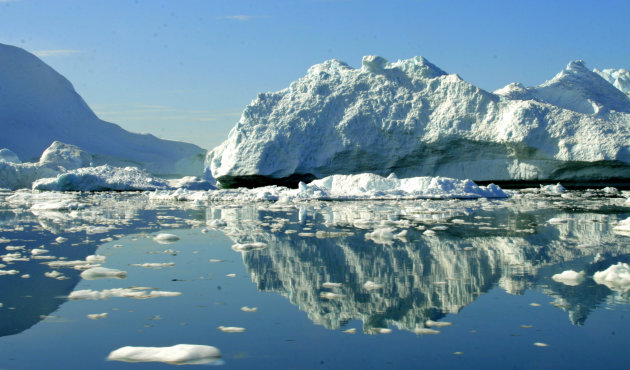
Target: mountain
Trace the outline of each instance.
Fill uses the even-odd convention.
[[[448,74],[422,57],[389,63],[382,57],[368,56],[363,58],[362,67],[357,69],[335,59],[311,67],[305,76],[278,92],[262,93],[247,106],[226,141],[207,154],[206,170],[225,187],[289,183],[332,175],[371,172],[383,175],[396,174],[399,178],[421,176],[441,176],[479,181],[518,182],[570,181],[584,183],[630,179],[630,99],[598,74],[588,70],[582,61],[572,62],[551,80],[537,87],[527,88],[519,84],[512,84],[492,94],[463,80],[456,74]]]
[[[131,165],[143,168],[154,174],[169,175],[198,175],[202,173],[205,150],[191,144],[159,139],[152,135],[131,133],[114,124],[100,120],[77,93],[69,81],[35,56],[18,47],[0,44],[0,137],[0,148],[10,149],[23,161],[37,161],[44,150],[56,141],[77,146],[93,156],[94,164]]]

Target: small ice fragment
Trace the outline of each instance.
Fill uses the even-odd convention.
[[[19,273],[19,271],[17,270],[0,270],[0,276],[7,275],[14,275]]]
[[[46,277],[55,278],[55,279],[59,277],[63,276],[63,274],[55,270],[53,271],[44,273],[44,274]]]
[[[576,286],[580,284],[584,279],[585,274],[583,271],[577,272],[572,270],[568,270],[561,273],[552,275],[552,279],[555,281],[569,286]]]
[[[357,331],[357,329],[355,328],[349,328],[351,329],[344,330],[343,333],[351,334],[355,334]]]
[[[343,294],[341,294],[330,292],[321,292],[319,297],[330,300],[339,299],[345,297]]]
[[[440,331],[429,328],[426,328],[418,327],[414,329],[414,333],[419,335],[430,334],[439,334],[440,332]]]
[[[529,305],[533,307],[539,307],[542,305],[538,303],[530,303]]]
[[[30,274],[25,274],[20,277],[22,278],[30,278]]]
[[[56,238],[55,241],[60,244],[65,242],[69,239],[60,236]]]
[[[436,232],[432,230],[425,230],[423,233],[423,235],[428,236],[435,236],[436,234]]]
[[[533,326],[531,325],[520,325],[520,328],[533,328]]]
[[[90,255],[85,258],[85,262],[92,264],[93,263],[103,263],[106,261],[106,257],[101,255]]]
[[[377,283],[371,281],[367,281],[363,286],[364,289],[369,290],[375,290],[383,288],[384,286],[383,284]]]
[[[80,275],[83,279],[87,280],[108,279],[125,279],[127,275],[127,272],[120,270],[101,267],[95,267],[83,271]]]
[[[548,223],[553,225],[554,224],[560,224],[568,222],[568,219],[565,218],[555,217],[553,218],[552,218],[547,221]]]
[[[245,306],[241,307],[241,310],[245,312],[255,312],[257,311],[257,307],[252,307]]]
[[[267,247],[267,244],[260,242],[253,242],[255,243],[234,244],[231,248],[235,251],[242,252],[247,251],[258,250],[263,249]]]
[[[216,328],[223,332],[230,333],[246,332],[246,329],[242,327],[230,327],[220,326]]]
[[[98,291],[88,289],[86,290],[79,290],[71,292],[68,298],[72,300],[81,300],[85,299],[96,300],[107,299],[113,297],[121,297],[139,299],[144,299],[162,297],[178,296],[183,294],[179,292],[163,291],[155,291],[147,292],[147,290],[151,288],[140,287],[138,288],[117,288]]]
[[[157,243],[164,244],[173,243],[179,240],[181,238],[178,236],[173,234],[165,233],[160,233],[153,238]]]
[[[90,319],[95,320],[104,318],[108,316],[108,313],[102,313],[98,314],[89,314],[86,316]]]
[[[49,252],[48,250],[39,248],[35,248],[31,250],[31,254],[34,256],[40,255]]]
[[[535,346],[540,347],[548,347],[548,344],[540,342],[536,342],[532,344]]]
[[[439,328],[448,326],[453,325],[451,324],[453,323],[444,321],[440,322],[440,321],[427,320],[425,323],[426,326],[431,327],[435,327]]]
[[[225,260],[219,259],[210,259],[209,261],[212,263],[225,262]]]
[[[327,288],[337,288],[342,287],[342,285],[341,283],[325,282],[322,285],[322,287]]]
[[[226,277],[236,277],[236,274],[234,273],[229,273],[231,274],[226,274]]]
[[[138,347],[128,346],[120,348],[110,353],[107,359],[113,361],[136,362],[161,362],[173,365],[200,364],[211,363],[216,361],[221,357],[221,353],[216,347],[204,345],[179,344],[169,347]]]
[[[605,285],[612,290],[624,293],[630,290],[630,265],[620,262],[618,264],[612,265],[605,270],[596,272],[593,276],[594,281],[598,284]]]
[[[458,351],[457,352],[453,352],[454,355],[462,355],[465,353]]]

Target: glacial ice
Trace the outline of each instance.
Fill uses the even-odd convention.
[[[70,82],[34,55],[18,47],[0,44],[0,103],[0,148],[7,148],[17,155],[22,161],[31,162],[37,160],[42,152],[55,141],[74,145],[91,154],[95,166],[107,164],[120,167],[136,166],[156,175],[201,175],[203,168],[203,157],[206,151],[192,144],[159,139],[153,135],[131,133],[114,124],[100,120],[77,93]]]
[[[143,347],[127,346],[119,348],[111,352],[107,358],[108,360],[130,362],[161,362],[173,365],[200,364],[205,364],[215,362],[221,357],[221,353],[216,347],[203,345],[179,344],[169,347]]]
[[[127,272],[122,270],[100,267],[94,267],[86,270],[82,271],[80,275],[83,279],[87,280],[108,279],[125,279],[127,275]]]
[[[619,263],[612,265],[605,270],[596,272],[593,276],[594,281],[599,284],[605,285],[612,290],[624,293],[630,290],[630,267],[627,263],[619,262]]]
[[[594,69],[595,74],[596,73],[606,80],[621,91],[630,97],[630,72],[626,69],[622,68],[620,69],[604,69],[602,70]]]
[[[569,286],[576,286],[580,284],[586,278],[584,277],[585,273],[583,271],[577,272],[573,270],[566,270],[561,273],[552,275],[552,279],[555,281]]]
[[[168,181],[149,175],[146,171],[133,167],[113,167],[109,165],[103,165],[104,166],[78,168],[58,175],[52,178],[42,178],[35,181],[32,185],[33,190],[66,191],[113,191],[148,190],[165,189],[169,188]]]
[[[225,187],[306,182],[335,174],[352,174],[368,172],[384,175],[395,173],[398,177],[441,176],[478,181],[523,181],[532,182],[557,181],[594,182],[630,178],[630,98],[595,72],[588,70],[582,61],[572,62],[552,79],[539,86],[528,88],[516,83],[491,93],[471,85],[456,75],[448,74],[421,57],[389,63],[380,57],[366,56],[359,70],[337,60],[331,60],[311,67],[305,76],[278,92],[262,93],[247,106],[226,141],[207,154],[206,170]]]

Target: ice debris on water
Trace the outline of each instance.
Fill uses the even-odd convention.
[[[170,347],[144,347],[128,346],[122,347],[113,351],[108,355],[107,359],[111,361],[138,362],[160,362],[175,365],[208,364],[216,361],[221,357],[221,353],[216,347],[204,345],[178,344]]]
[[[605,285],[612,290],[623,293],[630,290],[630,267],[627,263],[619,262],[619,263],[612,265],[605,270],[596,272],[593,276],[594,281],[599,284]]]
[[[382,284],[371,281],[366,281],[368,282],[364,283],[363,288],[369,291],[374,290],[381,289],[385,286]]]
[[[242,252],[258,250],[263,249],[267,247],[267,243],[258,242],[254,242],[252,243],[242,243],[233,244],[231,248],[235,251]]]
[[[414,333],[419,335],[430,334],[438,334],[441,332],[430,328],[418,327],[414,329]]]
[[[236,333],[245,332],[246,330],[245,328],[241,327],[234,327],[232,326],[228,327],[224,326],[221,326],[217,327],[217,329],[223,332],[228,333]]]
[[[153,239],[157,242],[162,244],[166,244],[173,243],[179,240],[181,238],[178,236],[173,234],[167,233],[158,233]]]
[[[178,296],[182,294],[181,292],[163,291],[154,290],[152,291],[146,291],[150,288],[115,288],[113,289],[109,289],[98,291],[89,289],[73,291],[68,297],[71,300],[98,300],[107,299],[113,297],[119,297],[139,299],[145,299],[163,297],[169,297]]]
[[[147,263],[135,264],[131,264],[131,266],[136,266],[146,268],[160,269],[166,267],[170,267],[175,266],[175,262],[168,262],[164,263]]]
[[[100,267],[94,267],[86,270],[82,271],[80,275],[83,279],[87,280],[108,279],[125,279],[127,276],[127,272],[122,270]]]
[[[573,270],[566,270],[561,273],[552,275],[552,279],[555,281],[569,286],[576,286],[580,284],[585,278],[585,274],[583,271],[577,272]]]
[[[101,313],[97,314],[89,314],[86,316],[90,319],[95,320],[104,318],[108,316],[108,313]]]
[[[427,320],[426,322],[425,320],[425,325],[428,327],[435,327],[439,328],[449,326],[450,326],[453,324],[451,323],[452,322]]]

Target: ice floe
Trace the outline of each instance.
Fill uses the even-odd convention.
[[[167,233],[158,233],[153,239],[159,243],[163,244],[167,244],[176,242],[176,241],[180,240],[180,237],[176,235]]]
[[[179,344],[169,347],[144,347],[128,346],[122,347],[113,351],[108,355],[107,359],[112,361],[137,362],[161,362],[173,365],[205,364],[215,362],[221,357],[221,353],[216,347],[203,345]]]
[[[246,330],[245,328],[241,327],[237,327],[229,326],[231,327],[222,326],[218,326],[217,329],[223,332],[228,333],[236,333],[245,332]]]
[[[630,288],[630,267],[627,263],[619,262],[618,264],[612,265],[605,270],[596,272],[593,276],[594,281],[599,284],[605,285],[612,290],[620,292],[627,292]]]
[[[113,289],[109,289],[98,291],[89,289],[73,291],[68,297],[71,300],[100,300],[115,297],[119,297],[139,299],[145,299],[161,297],[169,297],[182,295],[180,292],[164,291],[153,290],[148,292],[149,288],[115,288]]]
[[[108,279],[125,279],[127,276],[127,272],[122,270],[100,267],[94,267],[86,270],[82,271],[80,275],[83,279],[87,280]]]
[[[576,286],[580,284],[585,278],[585,273],[582,271],[578,272],[571,270],[566,270],[561,273],[553,275],[552,278],[554,281],[570,286]]]
[[[89,314],[86,316],[90,319],[95,320],[104,318],[108,316],[108,313],[101,313],[97,314]]]

